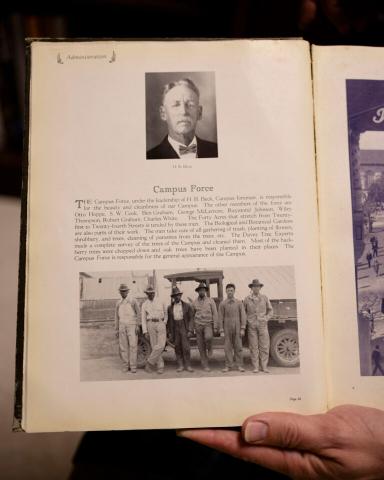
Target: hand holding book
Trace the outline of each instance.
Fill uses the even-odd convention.
[[[378,479],[382,478],[384,459],[384,412],[376,409],[351,405],[343,405],[330,410],[326,414],[305,416],[291,413],[263,413],[250,417],[244,422],[241,432],[230,430],[215,429],[186,430],[180,431],[179,435],[248,461],[256,463],[294,478],[317,479],[350,478],[365,478]]]
[[[312,59],[308,44],[298,40],[243,41],[193,42],[32,42],[30,49],[31,98],[24,222],[20,297],[16,427],[29,431],[184,428],[237,426],[254,411],[286,411],[310,415],[347,402],[384,408],[381,363],[384,344],[384,276],[366,264],[373,234],[379,242],[371,258],[381,264],[384,239],[384,199],[369,200],[384,169],[382,50],[358,47],[312,47]],[[159,355],[166,360],[161,383],[150,367],[130,375],[121,369],[113,322],[113,309],[120,295],[117,285],[123,281],[136,302],[125,302],[123,316],[132,339],[132,363],[145,365],[157,343],[144,324],[141,335],[134,331],[133,315],[140,318],[150,286],[161,302],[145,320],[152,321],[152,333],[159,331]],[[169,156],[148,162],[147,154],[168,134],[172,116],[159,117],[159,106],[168,107],[171,92],[182,112],[176,128],[187,129],[198,98],[208,124],[199,121],[202,137],[219,145],[217,155]],[[210,293],[192,316],[187,306],[176,308],[187,358],[181,366],[179,349],[166,342],[166,314],[173,304],[172,283],[185,285],[184,297],[191,306],[197,299],[196,283],[205,280]],[[230,341],[232,330],[224,328],[224,339],[212,335],[229,284],[236,294],[225,317],[234,332],[238,369],[231,369],[234,346]],[[248,290],[262,286],[251,280],[261,278],[268,289],[264,295]],[[106,87],[112,92],[118,85],[119,93],[104,102]],[[117,407],[106,414],[104,405],[113,403]],[[244,316],[237,308],[247,298]],[[315,163],[314,120],[315,117],[317,158]],[[336,410],[321,418],[327,423]],[[163,99],[164,85],[168,85],[168,97]],[[150,404],[156,390],[156,409]],[[72,188],[62,188],[65,178]],[[113,65],[107,60],[115,52]],[[196,338],[187,335],[195,328]],[[196,130],[197,151],[200,132]],[[58,51],[64,63],[57,62]]]

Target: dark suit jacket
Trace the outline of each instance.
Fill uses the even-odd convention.
[[[147,151],[147,159],[169,159],[180,158],[172,147],[168,140],[168,134],[160,144],[151,149]],[[217,144],[213,142],[206,141],[196,137],[197,143],[197,158],[216,158],[218,155],[218,151]]]
[[[186,331],[193,332],[194,327],[193,324],[193,314],[191,306],[187,302],[181,301],[183,313],[183,320]],[[173,304],[168,306],[168,314],[167,329],[167,333],[171,340],[174,341],[175,322],[173,314]]]

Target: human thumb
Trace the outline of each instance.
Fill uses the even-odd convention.
[[[330,443],[330,438],[332,430],[332,425],[328,425],[331,420],[324,415],[314,415],[308,416],[289,413],[264,413],[262,414],[250,417],[244,422],[242,429],[242,435],[245,442],[255,445],[259,445],[272,446],[289,449],[304,449],[308,451],[317,451]]]

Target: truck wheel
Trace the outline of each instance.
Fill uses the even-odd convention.
[[[140,368],[144,367],[151,352],[151,348],[150,343],[143,335],[139,335],[138,341],[137,354],[137,367]]]
[[[296,330],[291,329],[287,328],[274,333],[271,339],[271,355],[274,360],[279,366],[286,367],[294,367],[299,365],[299,353],[298,334]]]

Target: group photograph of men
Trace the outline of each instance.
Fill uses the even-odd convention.
[[[253,375],[265,375],[276,373],[298,373],[299,360],[296,305],[294,294],[293,267],[268,267],[250,268],[178,271],[100,272],[80,274],[81,380],[96,380],[148,378],[171,378],[200,376]],[[245,277],[252,274],[260,274],[260,278]]]

